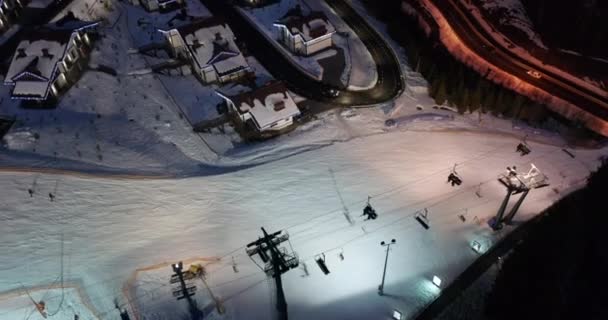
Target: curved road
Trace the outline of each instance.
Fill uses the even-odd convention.
[[[608,121],[608,94],[602,95],[579,84],[534,64],[514,53],[490,36],[462,3],[458,0],[422,0],[423,2],[428,1],[438,8],[461,40],[465,45],[495,66],[555,96],[572,103],[587,112],[603,120]],[[542,73],[542,78],[537,79],[526,73],[530,70],[536,70]]]
[[[378,80],[373,88],[362,91],[341,91],[340,97],[332,98],[323,94],[333,87],[313,79],[294,66],[290,60],[277,50],[261,32],[239,13],[238,9],[231,5],[231,1],[221,0],[200,0],[214,15],[225,17],[236,34],[247,43],[247,47],[269,72],[277,78],[285,81],[290,90],[310,99],[344,106],[373,104],[386,102],[398,96],[404,88],[404,84],[399,61],[379,33],[374,30],[345,0],[327,0],[328,5],[345,21],[361,40],[370,53],[377,66]]]

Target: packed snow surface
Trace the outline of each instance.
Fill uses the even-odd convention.
[[[78,285],[102,319],[118,319],[113,299],[148,319],[176,319],[172,316],[154,316],[186,303],[174,300],[168,288],[169,264],[163,267],[165,275],[143,274],[144,281],[127,281],[136,269],[164,262],[199,257],[221,259],[209,265],[208,281],[215,294],[223,299],[229,311],[222,319],[269,319],[273,304],[269,301],[271,294],[264,275],[245,254],[244,246],[261,234],[259,227],[263,226],[269,231],[284,230],[291,234],[291,244],[311,274],[306,278],[300,268],[286,273],[284,282],[291,318],[296,319],[375,319],[387,314],[395,307],[410,316],[439,294],[429,281],[436,274],[447,284],[476,258],[468,243],[478,239],[486,248],[502,236],[481,223],[494,214],[504,194],[504,189],[495,179],[507,166],[516,165],[523,170],[533,163],[551,178],[552,187],[531,191],[516,220],[528,219],[573,188],[579,186],[604,150],[577,151],[575,160],[555,146],[531,143],[532,153],[524,158],[513,150],[519,140],[499,135],[461,132],[421,132],[400,130],[398,124],[393,131],[350,140],[250,168],[221,175],[182,179],[141,180],[90,178],[62,175],[19,173],[0,173],[2,189],[0,283],[3,292],[23,293],[22,287],[34,288],[55,285],[63,273],[64,282]],[[386,296],[380,297],[376,292],[380,279],[385,251],[378,243],[392,239],[398,240],[391,250],[387,273]],[[0,319],[19,319],[32,306],[10,303],[0,310]],[[359,215],[369,194],[379,216],[378,220],[363,221]],[[427,207],[431,228],[427,232],[413,219],[414,212]],[[464,182],[461,187],[452,187],[445,182],[454,163]],[[312,258],[324,252],[331,274],[325,276],[317,268]],[[60,309],[60,294],[54,292],[47,296],[47,309]],[[361,116],[351,112],[342,112],[344,124]],[[347,210],[356,222],[352,227],[345,219],[343,210]],[[232,256],[241,272],[232,272]],[[201,299],[206,296],[202,284],[198,284]],[[136,293],[127,301],[124,290]],[[346,259],[342,261],[336,256],[342,251]],[[29,319],[40,319],[35,312]],[[466,223],[457,217],[465,214]],[[56,196],[51,202],[48,193]],[[28,189],[35,191],[31,198]]]

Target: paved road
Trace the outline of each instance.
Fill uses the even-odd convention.
[[[345,106],[374,104],[389,101],[397,96],[404,89],[404,83],[399,62],[380,34],[378,33],[344,0],[326,0],[333,9],[353,30],[357,34],[371,54],[377,66],[378,78],[377,84],[372,89],[361,91],[344,91],[336,98],[329,97],[323,93],[334,87],[315,80],[306,75],[291,63],[288,58],[279,52],[272,43],[232,6],[229,1],[221,0],[200,0],[214,15],[225,17],[238,38],[243,39],[247,47],[269,72],[277,78],[285,81],[290,90],[310,99]]]
[[[520,57],[506,48],[500,43],[494,40],[481,26],[468,10],[457,0],[425,0],[430,2],[438,8],[461,39],[467,46],[492,64],[509,73],[548,92],[553,95],[575,104],[580,108],[608,122],[608,96],[599,94],[548,70],[534,65],[524,58]],[[537,70],[542,73],[542,79],[537,79],[526,73],[530,70]]]

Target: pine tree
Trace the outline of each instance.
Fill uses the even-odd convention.
[[[465,89],[461,99],[460,104],[457,105],[458,109],[458,111],[460,114],[464,114],[469,108],[469,99],[470,101],[469,94],[469,90],[467,89]]]
[[[496,116],[497,115],[501,114],[503,109],[504,109],[504,89],[500,88],[498,88],[498,92],[496,96],[492,110],[492,114]]]
[[[522,107],[525,100],[524,96],[519,94],[515,94],[515,98],[513,99],[512,106],[510,110],[509,116],[514,118],[519,120]]]
[[[472,92],[470,96],[469,109],[471,112],[475,111],[480,107],[481,103],[481,89],[479,85],[479,83]]]
[[[439,105],[445,104],[447,97],[446,82],[444,77],[442,76],[439,81],[437,91],[434,97],[435,103]]]
[[[493,110],[496,100],[495,92],[495,88],[494,84],[489,86],[485,86],[485,90],[482,102],[482,110],[484,113]]]

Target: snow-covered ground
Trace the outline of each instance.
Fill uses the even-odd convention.
[[[531,192],[517,220],[529,218],[581,183],[591,168],[598,164],[597,158],[608,150],[576,150],[574,160],[558,147],[531,142],[532,154],[523,158],[513,150],[519,139],[499,135],[461,132],[435,132],[394,129],[387,133],[348,140],[284,159],[223,175],[175,180],[149,180],[97,179],[45,174],[1,173],[0,183],[3,187],[2,206],[0,284],[4,291],[53,284],[60,275],[62,234],[64,242],[65,281],[79,283],[99,314],[112,312],[114,299],[153,318],[156,303],[142,294],[126,302],[123,287],[134,270],[162,262],[196,257],[223,258],[210,266],[208,280],[215,294],[224,299],[233,319],[267,319],[272,306],[264,274],[246,257],[243,246],[260,235],[260,225],[272,231],[282,229],[290,233],[292,245],[308,268],[310,277],[301,277],[302,270],[293,270],[286,274],[284,283],[293,319],[375,319],[396,307],[410,315],[433,299],[438,292],[427,280],[435,273],[448,283],[476,257],[467,245],[475,239],[489,246],[501,236],[475,220],[485,221],[494,214],[505,192],[495,178],[506,166],[515,165],[523,169],[533,162],[550,177],[553,186]],[[379,241],[396,238],[389,261],[386,290],[390,297],[379,297],[375,292],[380,279],[384,253]],[[379,215],[378,220],[364,221],[358,216],[369,194]],[[413,218],[413,212],[428,207],[431,229],[425,232]],[[454,162],[465,183],[454,189],[445,180]],[[311,259],[320,252],[326,254],[330,275],[324,277]],[[157,281],[137,282],[153,295],[168,285],[164,277]],[[356,132],[357,121],[366,122],[360,115],[342,114],[344,125]],[[0,312],[0,319],[14,319],[15,311],[22,315],[26,310],[14,306]],[[350,226],[344,218],[338,192],[357,224]],[[166,298],[159,306],[169,308],[177,302]],[[58,309],[57,299],[48,299],[48,309]],[[232,256],[238,265],[239,274],[232,271]],[[337,256],[342,249],[346,260],[340,261]],[[459,214],[465,214],[467,222],[460,222]],[[48,192],[55,194],[55,201],[49,201]],[[28,196],[27,188],[35,190],[33,197]],[[332,181],[329,169],[333,170],[336,182]],[[481,183],[480,199],[475,193]]]
[[[285,16],[289,10],[293,9],[298,5],[305,10],[321,11],[325,13],[337,32],[332,39],[335,46],[341,48],[344,53],[346,65],[340,80],[351,90],[363,90],[373,87],[378,79],[375,64],[370,54],[356,34],[341,18],[337,16],[329,6],[323,0],[284,0],[277,3],[258,8],[240,9],[252,22],[256,23],[268,38],[276,41],[279,37],[279,29],[272,24]],[[277,42],[277,47],[312,77],[321,80],[324,70],[318,61],[328,56],[328,52],[322,52],[306,57],[293,54],[286,48]]]

